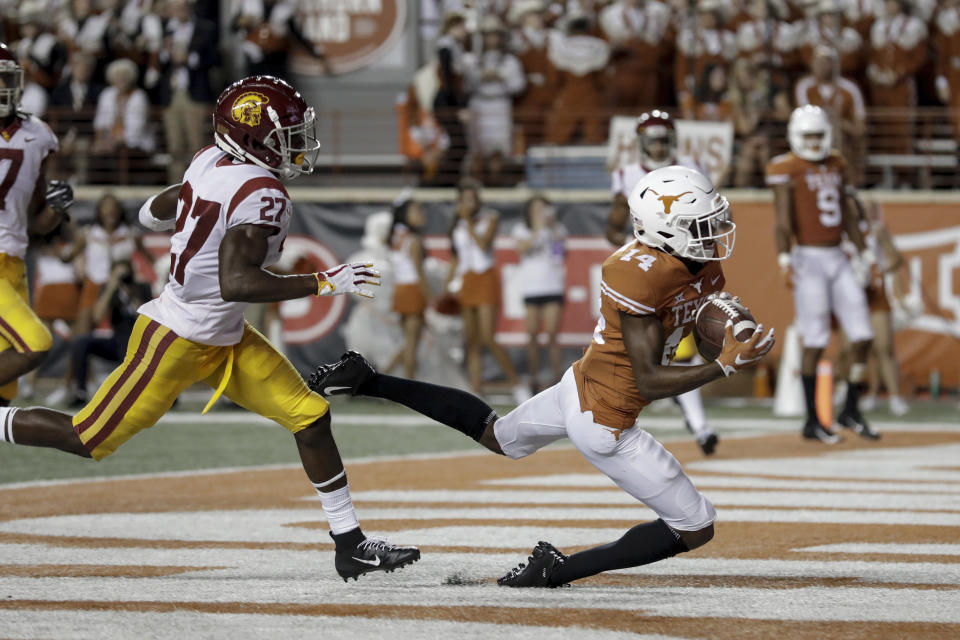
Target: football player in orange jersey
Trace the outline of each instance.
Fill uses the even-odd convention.
[[[613,197],[607,220],[605,234],[608,241],[619,247],[632,237],[627,231],[631,219],[628,199],[635,185],[646,175],[655,169],[676,165],[688,167],[706,175],[706,170],[697,163],[695,159],[678,155],[676,127],[673,119],[668,112],[655,109],[638,116],[635,127],[639,154],[638,160],[616,169],[611,173],[611,189]],[[673,401],[680,407],[688,430],[695,435],[699,446],[705,455],[712,455],[720,438],[707,423],[699,389],[694,389],[674,397]],[[678,345],[674,365],[700,364],[693,337],[689,336]]]
[[[821,424],[816,411],[815,395],[817,363],[829,341],[831,311],[852,343],[853,362],[849,369],[847,397],[837,422],[866,438],[876,439],[880,436],[865,421],[858,407],[866,372],[866,362],[873,337],[864,287],[875,258],[866,245],[850,202],[846,163],[841,154],[831,147],[831,124],[821,107],[807,105],[794,110],[788,124],[788,140],[792,151],[772,159],[767,168],[767,184],[773,188],[776,214],[776,242],[779,264],[785,283],[793,288],[796,320],[803,342],[801,373],[807,409],[807,417],[802,437],[832,444],[841,439],[826,425]],[[853,265],[840,246],[844,231],[860,253]]]
[[[633,527],[615,542],[567,556],[545,541],[535,546],[529,562],[499,579],[501,586],[553,587],[602,572],[651,563],[701,546],[712,539],[715,510],[711,502],[696,489],[673,456],[649,434],[634,424],[639,413],[650,401],[683,393],[759,361],[773,346],[773,330],[764,335],[761,326],[746,343],[735,340],[728,325],[722,352],[714,362],[695,366],[674,366],[669,363],[679,342],[692,328],[696,311],[708,297],[722,290],[724,283],[720,262],[731,255],[736,229],[730,218],[728,204],[705,176],[687,167],[673,166],[653,171],[638,182],[628,201],[634,225],[634,239],[607,258],[602,267],[601,314],[592,343],[583,358],[567,370],[560,382],[526,401],[502,418],[479,398],[459,390],[378,374],[360,354],[348,352],[338,363],[320,366],[308,384],[321,394],[357,394],[393,400],[466,434],[492,451],[516,460],[566,436],[588,461],[628,493],[657,513],[660,519]]]

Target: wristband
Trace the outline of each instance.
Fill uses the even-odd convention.
[[[724,365],[718,358],[714,361],[721,369],[725,377],[729,377],[737,373],[737,369],[735,367],[728,365]]]
[[[790,254],[786,252],[780,252],[778,255],[778,264],[781,270],[785,270],[790,267],[792,262]]]
[[[335,286],[331,282],[325,278],[321,279],[321,275],[319,272],[315,272],[314,275],[317,282],[317,291],[315,295],[319,297],[324,295],[335,290]]]

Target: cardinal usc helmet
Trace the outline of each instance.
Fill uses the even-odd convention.
[[[702,262],[727,259],[731,255],[735,240],[735,225],[730,218],[729,203],[716,189],[709,178],[695,170],[682,166],[670,166],[652,171],[642,178],[631,191],[628,202],[634,225],[634,235],[638,241],[651,247],[665,250],[680,257]]]
[[[16,112],[22,94],[24,83],[24,69],[18,62],[16,57],[6,44],[0,43],[0,118],[4,118]]]
[[[642,164],[649,169],[655,169],[669,166],[675,164],[676,158],[676,131],[673,119],[667,112],[658,110],[643,113],[637,120],[636,129],[640,150]],[[666,158],[654,158],[650,152],[651,140],[664,139],[669,149]]]
[[[316,134],[316,120],[314,111],[289,83],[271,76],[254,76],[239,80],[225,89],[219,97],[213,114],[214,138],[219,148],[239,160],[252,162],[286,179],[313,172],[320,146]]]
[[[818,106],[806,105],[794,109],[788,122],[787,135],[790,148],[793,153],[803,159],[815,162],[821,161],[831,153],[832,137],[832,128],[826,112]]]

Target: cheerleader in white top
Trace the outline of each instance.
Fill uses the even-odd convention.
[[[535,394],[539,387],[537,379],[540,371],[539,338],[541,328],[545,335],[552,375],[551,384],[558,382],[563,373],[560,348],[556,341],[563,309],[565,286],[565,251],[566,229],[557,221],[555,209],[545,196],[538,194],[529,199],[525,205],[524,220],[516,225],[513,234],[519,256],[519,273],[526,313],[526,327],[528,332],[527,355],[532,390]]]
[[[84,276],[74,333],[79,335],[92,331],[92,311],[101,289],[108,279],[114,262],[129,262],[136,251],[146,258],[147,265],[152,262],[138,233],[126,223],[124,211],[118,198],[112,194],[108,193],[101,197],[96,206],[96,220],[84,233],[79,234],[73,246],[64,257],[64,261],[68,263],[82,254]]]
[[[519,389],[516,371],[507,353],[494,339],[501,297],[500,277],[495,265],[493,244],[497,232],[499,217],[496,211],[481,207],[479,182],[465,178],[458,185],[458,198],[456,206],[456,218],[450,234],[453,257],[448,283],[458,274],[462,280],[459,297],[464,327],[467,367],[472,390],[480,394],[482,386],[482,351],[484,347],[490,350],[514,388],[518,401],[523,394]]]
[[[395,285],[393,297],[393,311],[399,314],[404,334],[404,344],[391,361],[385,372],[390,372],[402,362],[406,378],[415,378],[417,366],[416,356],[424,325],[424,313],[430,297],[430,289],[423,270],[424,253],[421,232],[426,220],[421,204],[408,195],[395,202],[393,208],[393,221],[387,237]]]

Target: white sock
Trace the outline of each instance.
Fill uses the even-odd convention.
[[[344,476],[346,472],[342,472],[333,478],[323,483],[313,483],[320,498],[322,506],[333,534],[338,535],[360,527],[356,516],[349,490],[349,485],[326,493],[321,489]]]
[[[7,442],[15,445],[13,434],[13,425],[12,425],[14,416],[19,409],[18,407],[0,407],[0,442]]]
[[[694,389],[678,396],[677,399],[681,407],[686,420],[694,434],[699,435],[707,429],[705,414],[699,389]]]

